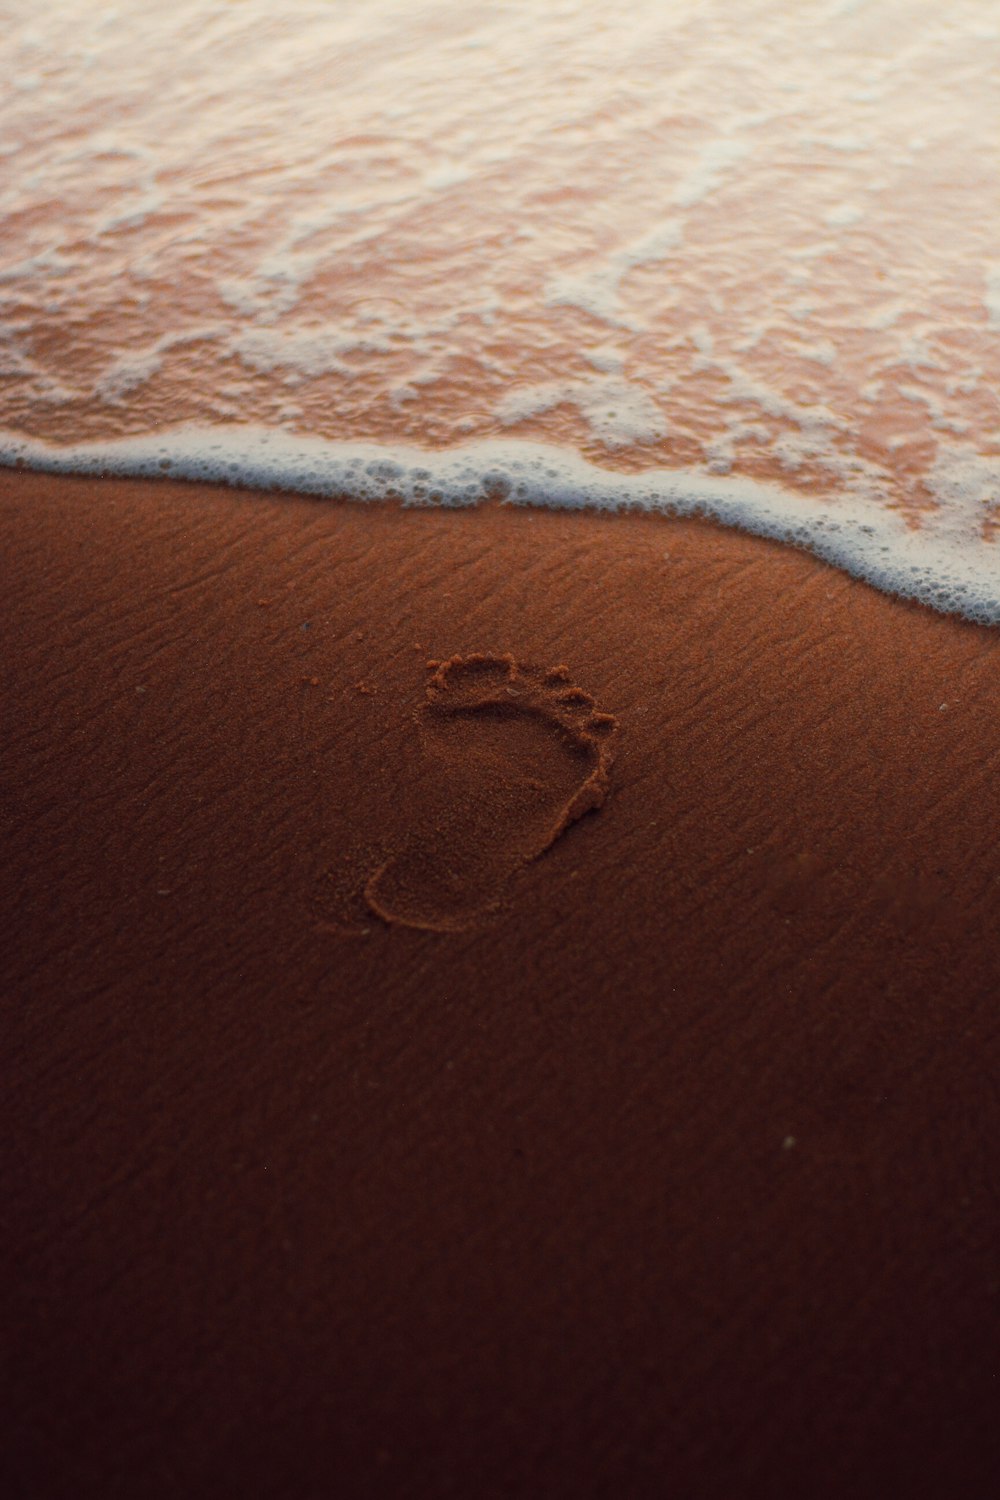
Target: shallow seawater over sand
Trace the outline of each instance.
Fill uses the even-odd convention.
[[[1000,619],[1000,224],[1000,24],[993,6],[969,0],[946,8],[913,0],[674,4],[645,0],[623,13],[603,0],[474,9],[454,3],[304,3],[275,12],[258,1],[182,0],[161,13],[135,0],[109,8],[78,0],[42,8],[6,4],[0,54],[8,84],[0,109],[0,449],[5,462],[206,476],[304,489],[468,504],[490,494],[522,501],[693,509],[805,544],[876,583],[990,620]]]

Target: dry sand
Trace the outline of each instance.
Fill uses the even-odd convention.
[[[0,473],[4,703],[3,981],[7,1495],[30,1496],[788,1496],[985,1495],[996,1469],[998,1044],[1000,868],[1000,634],[886,598],[798,552],[698,523],[505,509],[407,511],[200,488]]]

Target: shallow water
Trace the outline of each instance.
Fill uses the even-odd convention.
[[[626,10],[602,0],[476,7],[454,1],[313,0],[276,10],[258,0],[180,0],[170,5],[15,2],[0,6],[0,429],[4,461],[203,476],[316,490],[469,503],[489,494],[536,503],[658,506],[709,512],[738,525],[803,542],[875,583],[989,620],[1000,615],[1000,16],[991,0],[825,0],[802,4],[641,0]]]

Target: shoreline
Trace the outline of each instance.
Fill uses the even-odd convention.
[[[0,430],[0,468],[60,476],[132,481],[184,481],[280,496],[292,494],[331,501],[473,508],[484,504],[602,514],[631,514],[700,520],[800,549],[895,598],[914,600],[938,612],[993,626],[1000,624],[1000,594],[992,548],[994,526],[978,465],[957,465],[939,497],[941,509],[909,515],[847,490],[830,501],[781,483],[780,472],[762,476],[687,467],[608,467],[593,450],[500,436],[435,448],[371,441],[345,441],[239,422],[203,428],[189,426],[63,445]]]
[[[343,1493],[482,1495],[681,1492],[731,1496],[749,1474],[762,1494],[983,1493],[997,1458],[993,1423],[996,1094],[1000,632],[886,596],[800,551],[702,521],[513,508],[399,509],[175,483],[62,478],[0,470],[7,744],[2,983],[10,1034],[4,1187],[10,1211],[12,1369],[7,1446],[22,1493],[126,1495],[138,1472],[150,1496],[188,1485],[306,1495],[336,1477]],[[539,731],[489,710],[489,741],[426,721],[428,665],[479,653],[566,672],[618,732],[607,797],[535,856],[526,811],[573,788]],[[499,847],[472,812],[512,760],[522,774],[500,810],[519,824],[512,867],[467,863],[487,894],[467,929],[439,933],[357,918],[357,882],[407,850],[406,901],[438,880],[459,814],[468,858]]]

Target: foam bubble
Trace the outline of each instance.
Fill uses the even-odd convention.
[[[728,136],[710,142],[702,149],[696,162],[688,171],[673,193],[673,201],[678,207],[691,208],[716,191],[724,180],[728,171],[747,156],[751,148],[748,141]]]
[[[652,442],[664,435],[667,429],[664,415],[655,402],[644,390],[614,376],[573,381],[555,382],[532,387],[523,387],[511,393],[499,403],[497,414],[506,426],[518,423],[562,405],[576,407],[594,435],[609,451]]]

